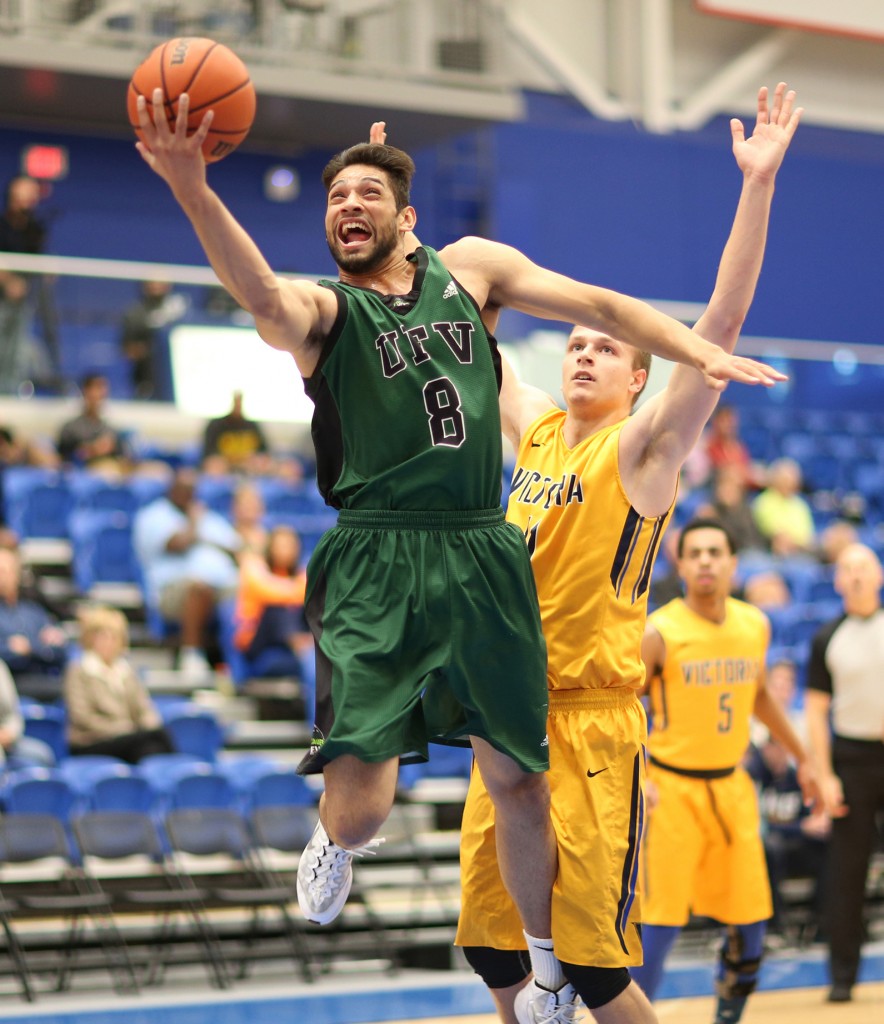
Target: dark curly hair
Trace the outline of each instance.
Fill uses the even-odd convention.
[[[415,170],[415,166],[411,157],[403,151],[392,146],[370,143],[361,143],[342,151],[332,158],[323,170],[322,180],[327,192],[338,174],[346,167],[359,164],[363,164],[376,167],[386,172],[395,196],[397,212],[409,205],[410,187]]]

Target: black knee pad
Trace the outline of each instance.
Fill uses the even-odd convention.
[[[562,967],[566,977],[576,990],[590,1010],[602,1007],[613,1000],[627,988],[631,979],[627,968],[602,968],[577,965],[563,962]]]
[[[734,961],[723,955],[722,960],[723,970],[721,978],[716,981],[716,993],[719,997],[727,999],[748,997],[757,987],[760,959]]]
[[[745,927],[757,929],[758,925],[748,926],[728,926],[725,941],[720,952],[720,967],[719,976],[716,982],[716,994],[723,999],[746,998],[756,989],[761,961],[761,957],[745,957],[746,944],[743,932]]]
[[[468,963],[490,989],[506,988],[517,984],[529,976],[531,972],[530,962],[527,951],[513,950],[500,950],[490,947],[479,947],[465,946],[462,951]]]

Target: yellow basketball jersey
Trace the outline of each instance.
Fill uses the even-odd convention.
[[[740,762],[749,743],[751,719],[760,676],[763,671],[770,630],[767,618],[758,608],[729,597],[724,622],[719,625],[693,612],[680,597],[652,613],[649,620],[665,641],[665,659],[661,675],[650,682],[651,725],[649,753],[666,765],[689,770],[706,770],[733,767]]]
[[[569,449],[563,437],[564,410],[552,409],[534,421],[521,440],[506,517],[523,531],[529,546],[548,652],[549,689],[641,687],[644,674],[640,653],[652,566],[670,514],[647,519],[632,509],[620,479],[618,453],[619,436],[626,420],[604,428]]]

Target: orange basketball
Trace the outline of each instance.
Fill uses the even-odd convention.
[[[254,119],[256,107],[256,93],[245,64],[227,47],[208,38],[185,37],[170,40],[157,46],[135,71],[129,84],[127,103],[130,124],[141,139],[136,106],[138,95],[145,95],[152,117],[152,93],[157,86],[163,90],[166,112],[170,126],[174,126],[178,111],[178,99],[182,93],[187,93],[190,101],[188,116],[188,136],[197,130],[207,110],[214,110],[214,118],[202,148],[206,162],[220,160],[234,150],[248,134]]]

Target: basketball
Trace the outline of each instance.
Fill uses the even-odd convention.
[[[137,110],[137,97],[145,96],[152,117],[152,91],[159,86],[163,91],[166,112],[170,127],[174,127],[178,112],[178,99],[182,93],[187,93],[190,100],[187,131],[188,135],[195,133],[208,109],[214,110],[214,118],[202,148],[206,162],[215,162],[230,154],[245,138],[253,122],[256,108],[256,93],[245,64],[231,49],[208,38],[184,37],[169,40],[156,47],[134,72],[128,87],[127,105],[130,124],[141,139]]]

